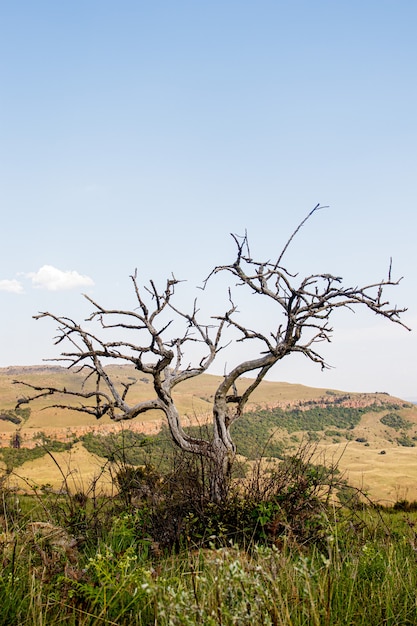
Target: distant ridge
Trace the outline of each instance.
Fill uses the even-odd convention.
[[[62,366],[56,365],[46,365],[42,365],[12,366],[0,367],[0,374],[11,375],[19,375],[30,372],[33,373],[40,372],[38,373],[51,372],[61,372],[68,369]]]

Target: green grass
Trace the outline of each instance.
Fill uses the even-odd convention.
[[[23,528],[16,534],[2,535],[4,569],[0,578],[0,624],[51,624],[64,622],[70,625],[114,624],[131,626],[148,624],[169,625],[258,625],[303,626],[307,624],[336,626],[388,624],[393,625],[417,624],[415,534],[401,514],[390,515],[391,533],[380,527],[375,513],[354,537],[339,522],[329,518],[324,548],[291,545],[288,541],[278,546],[252,545],[246,551],[234,545],[184,551],[163,555],[153,553],[151,543],[137,538],[137,516],[131,512],[114,518],[107,534],[97,544],[71,554]]]
[[[385,509],[363,504],[360,493],[346,485],[335,468],[311,465],[314,448],[305,446],[282,463],[275,474],[262,473],[261,466],[237,488],[221,506],[210,503],[198,489],[200,463],[191,464],[185,459],[159,475],[154,468],[135,477],[151,490],[142,489],[139,497],[136,483],[128,503],[125,497],[88,497],[84,494],[41,492],[23,496],[7,488],[7,475],[0,476],[0,625],[54,624],[63,622],[71,626],[115,625],[137,626],[208,625],[333,626],[386,624],[392,626],[417,623],[417,516],[414,505]],[[341,505],[333,496],[342,492]]]

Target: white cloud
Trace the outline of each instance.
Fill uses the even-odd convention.
[[[4,291],[12,293],[22,293],[23,289],[22,285],[18,280],[14,279],[11,280],[5,279],[1,280],[0,281],[0,291]]]
[[[28,277],[31,278],[33,286],[36,288],[45,289],[51,291],[56,291],[67,290],[75,288],[94,285],[93,280],[89,277],[78,273],[77,271],[73,270],[62,271],[50,265],[43,265],[37,272],[28,274]]]

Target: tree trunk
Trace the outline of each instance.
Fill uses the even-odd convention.
[[[226,499],[230,484],[232,468],[236,454],[236,447],[232,440],[226,424],[227,417],[218,408],[214,412],[214,428],[213,439],[210,453],[211,465],[210,469],[211,473],[210,478],[210,497],[213,502],[220,503]]]
[[[218,504],[222,502],[226,499],[230,485],[232,467],[235,456],[235,451],[227,450],[224,444],[218,447],[213,446],[213,450],[210,459],[211,463],[210,470],[210,500]]]
[[[227,496],[233,463],[236,455],[236,448],[231,438],[227,424],[228,424],[227,406],[223,399],[215,405],[213,413],[213,437],[211,441],[190,436],[183,430],[179,414],[169,393],[167,393],[162,397],[163,403],[161,407],[165,413],[172,438],[176,445],[185,452],[196,454],[208,462],[210,494],[211,501],[217,503],[224,501]]]

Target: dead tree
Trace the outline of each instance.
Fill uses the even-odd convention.
[[[236,452],[230,431],[231,426],[242,414],[251,395],[275,364],[290,353],[300,353],[323,368],[328,367],[316,346],[321,342],[331,342],[330,316],[335,310],[363,306],[377,314],[405,327],[400,315],[406,310],[393,307],[383,297],[384,287],[396,285],[400,282],[391,278],[391,265],[386,279],[359,287],[344,287],[341,278],[330,274],[313,274],[301,279],[283,267],[282,260],[285,252],[302,225],[321,207],[317,205],[296,229],[274,261],[256,261],[250,256],[247,237],[233,236],[237,251],[233,263],[215,267],[205,281],[203,288],[219,273],[229,273],[236,284],[273,303],[276,308],[277,327],[268,332],[240,324],[230,289],[228,311],[210,318],[210,324],[202,323],[196,301],[190,313],[175,307],[174,298],[179,281],[174,277],[168,279],[163,290],[158,289],[152,279],[145,288],[140,288],[136,273],[131,277],[137,306],[134,310],[107,309],[85,295],[94,310],[83,326],[71,319],[44,312],[34,317],[51,319],[58,323],[58,335],[55,344],[70,344],[70,349],[62,352],[59,361],[85,372],[86,380],[93,377],[96,385],[93,390],[40,387],[23,382],[31,391],[31,397],[19,399],[19,404],[50,395],[61,394],[68,399],[76,397],[81,404],[56,403],[52,406],[85,412],[99,418],[105,415],[116,421],[132,419],[149,410],[158,409],[164,412],[174,442],[182,450],[200,455],[210,460],[212,469],[211,498],[219,503],[226,495],[232,466]],[[180,414],[173,399],[173,389],[182,382],[207,372],[221,350],[227,348],[227,331],[232,329],[240,342],[257,343],[257,357],[243,361],[224,374],[214,396],[212,411],[212,437],[208,440],[189,435],[183,427]],[[138,403],[130,402],[131,381],[118,386],[105,366],[109,362],[130,363],[140,372],[150,376],[153,383],[154,397]],[[195,365],[185,364],[185,352],[189,342],[197,342],[204,348],[204,356]],[[244,390],[237,391],[237,381],[249,374],[253,376],[238,386]],[[90,323],[99,323],[99,331],[92,331]],[[177,322],[182,322],[182,333],[175,332]],[[101,336],[110,334],[113,340],[107,341]],[[129,341],[126,336],[135,336],[134,341]]]

